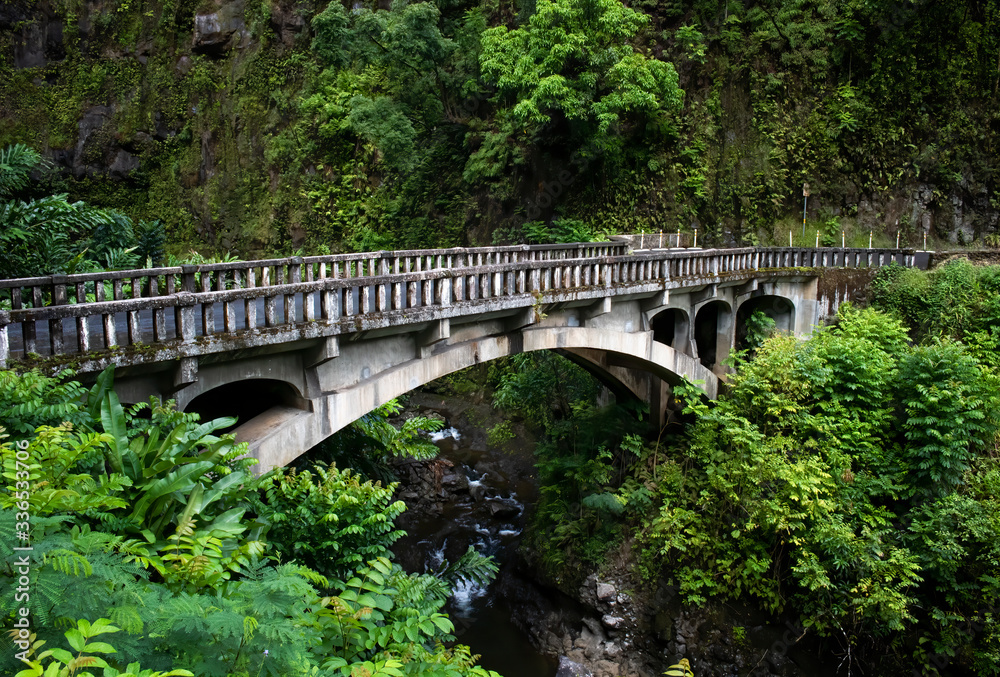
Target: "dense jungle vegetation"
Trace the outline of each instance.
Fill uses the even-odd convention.
[[[637,579],[671,581],[688,605],[737,600],[798,618],[804,631],[827,639],[829,648],[869,675],[1000,675],[1000,637],[997,606],[1000,596],[1000,377],[997,347],[1000,339],[1000,267],[976,267],[960,259],[929,273],[893,267],[883,270],[872,286],[872,308],[844,308],[835,321],[803,341],[787,335],[755,333],[753,351],[737,356],[727,392],[715,402],[704,402],[694,386],[676,389],[684,412],[653,441],[642,439],[636,419],[617,408],[596,410],[584,375],[571,366],[532,369],[501,379],[496,404],[545,426],[549,439],[537,450],[541,494],[531,538],[532,551],[551,580],[572,591],[586,572],[621,560],[630,564]],[[565,401],[563,415],[539,403]]]
[[[843,227],[860,242],[871,228],[915,245],[923,234],[967,242],[997,237],[1000,82],[1000,7],[995,0],[633,0],[404,1],[245,0],[238,3],[186,0],[17,0],[0,9],[0,145],[23,142],[56,162],[49,192],[124,212],[135,222],[163,221],[174,255],[194,247],[210,254],[370,249],[580,237],[605,232],[700,230],[704,242],[767,242],[799,223],[803,182],[811,185],[808,242],[818,229],[831,242]]]
[[[31,608],[30,637],[22,640],[15,629],[3,638],[0,670],[19,677],[73,675],[149,677],[173,675],[325,675],[397,677],[402,675],[491,677],[462,646],[444,647],[455,627],[441,610],[455,581],[490,581],[497,567],[470,549],[463,557],[427,574],[407,574],[391,561],[390,547],[400,534],[392,522],[406,506],[392,498],[396,485],[370,481],[349,470],[320,464],[304,470],[283,469],[256,479],[240,445],[213,432],[232,424],[232,418],[203,422],[157,401],[123,408],[112,390],[109,371],[89,391],[65,376],[0,371],[0,423],[6,432],[2,445],[5,492],[0,499],[0,578],[4,580],[0,611],[6,628],[12,628],[20,607]],[[405,430],[386,435],[385,412],[375,412],[357,425],[354,434],[367,440],[362,452],[373,463],[390,454],[426,453],[426,442],[411,444],[416,434]],[[30,524],[30,553],[12,549],[29,543],[22,536]],[[15,557],[27,557],[27,564],[15,565]]]

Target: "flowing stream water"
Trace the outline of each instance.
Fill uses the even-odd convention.
[[[421,572],[437,570],[444,560],[455,561],[471,545],[480,553],[494,557],[501,568],[498,578],[503,575],[514,557],[526,519],[526,506],[532,503],[537,493],[530,451],[512,454],[489,448],[481,431],[468,431],[468,437],[453,427],[431,436],[441,449],[440,457],[430,465],[421,465],[410,474],[411,480],[419,473],[422,479],[416,483],[406,480],[406,472],[399,472],[404,482],[401,495],[410,507],[397,522],[408,534],[393,547],[397,560],[408,570]],[[496,591],[499,586],[495,582],[486,588],[471,584],[458,585],[446,608],[455,626],[457,641],[481,656],[479,664],[506,677],[554,677],[556,665],[538,651],[512,621],[510,606]]]

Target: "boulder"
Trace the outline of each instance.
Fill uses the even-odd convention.
[[[248,35],[244,14],[244,0],[237,0],[233,2],[226,2],[216,12],[199,14],[195,15],[194,22],[193,49],[197,52],[216,57],[222,56],[229,48],[236,46]]]
[[[624,622],[623,618],[607,614],[602,617],[602,622],[606,627],[611,628],[618,628]]]
[[[596,590],[597,597],[600,601],[609,602],[614,602],[617,595],[616,587],[608,583],[598,582]]]
[[[593,677],[593,673],[589,669],[578,663],[570,660],[565,656],[561,656],[559,662],[557,672],[555,677]]]

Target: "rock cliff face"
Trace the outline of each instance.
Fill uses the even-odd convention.
[[[601,578],[594,574],[588,576],[571,599],[542,586],[524,571],[507,573],[500,581],[501,593],[515,607],[515,617],[544,653],[560,657],[560,676],[617,677],[622,674],[637,677],[657,677],[682,658],[688,659],[697,676],[726,677],[736,674],[758,677],[823,677],[836,674],[835,665],[823,658],[832,648],[823,646],[792,619],[783,622],[753,609],[709,602],[701,607],[682,606],[674,588],[664,584],[649,592],[638,591],[626,571]]]
[[[276,173],[263,158],[271,138],[288,124],[290,106],[283,110],[271,100],[294,101],[300,82],[293,71],[283,67],[288,56],[307,47],[306,18],[316,11],[307,3],[275,3],[257,0],[141,3],[143,10],[115,0],[90,0],[74,5],[56,0],[22,1],[0,6],[0,47],[7,57],[4,82],[0,83],[0,144],[21,141],[41,148],[70,182],[66,186],[77,196],[168,223],[173,241],[219,249],[261,250],[288,244],[296,235],[286,227],[273,227],[274,212],[264,195],[273,195]]]
[[[421,177],[392,175],[377,147],[352,131],[344,113],[356,92],[375,97],[386,94],[373,71],[355,72],[331,89],[311,48],[313,17],[328,4],[324,0],[11,0],[0,5],[0,144],[23,141],[41,149],[54,162],[73,197],[125,210],[135,217],[165,221],[174,251],[194,247],[245,255],[327,247],[449,245],[510,237],[576,148],[559,147],[559,124],[534,141],[508,136],[501,154],[522,143],[530,146],[507,177],[463,183],[463,165],[499,123],[488,85],[475,94],[442,94],[445,116],[420,132],[420,143],[435,147]],[[815,86],[791,69],[773,76],[783,87],[778,94],[755,91],[754,74],[760,55],[728,46],[723,17],[711,19],[723,33],[703,40],[712,58],[696,57],[673,32],[682,24],[696,26],[697,12],[647,3],[656,31],[654,53],[676,64],[687,99],[675,148],[647,161],[652,150],[640,133],[626,139],[623,161],[595,159],[551,200],[544,217],[593,218],[612,230],[699,227],[709,243],[750,242],[782,215],[793,219],[801,199],[789,175],[816,176],[808,206],[809,218],[824,227],[841,215],[866,234],[869,228],[917,245],[923,234],[960,244],[997,236],[1000,221],[995,162],[989,150],[999,132],[989,124],[991,79],[966,122],[983,137],[960,137],[963,149],[930,139],[899,141],[881,157],[847,157],[849,146],[834,147],[831,129],[794,139],[790,134],[838,105],[830,91],[840,74],[832,66],[823,83]],[[440,4],[442,30],[451,38],[466,11],[481,10],[488,24],[513,22],[503,9],[470,3]],[[358,0],[348,8],[389,9],[384,0]],[[787,237],[787,223],[774,228],[777,241]],[[975,167],[955,164],[971,154],[978,158]],[[847,107],[841,118],[854,125]]]

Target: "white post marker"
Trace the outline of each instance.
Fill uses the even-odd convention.
[[[806,219],[807,204],[808,198],[810,194],[810,187],[808,183],[803,183],[803,196],[804,200],[803,207],[803,218],[802,233],[803,239],[805,235]]]
[[[692,248],[697,248],[697,239],[698,231],[696,228],[694,231],[694,235]]]
[[[639,249],[641,250],[644,249],[643,243],[644,241],[644,234],[642,231],[640,234],[640,245]]]
[[[869,242],[869,247],[867,248],[871,249],[872,247],[873,231],[870,231]]]
[[[897,231],[896,240],[896,249],[899,249],[900,237],[900,233],[901,232]]]
[[[927,251],[927,232],[925,231],[923,235],[923,251]]]
[[[816,248],[819,248],[819,242],[820,232],[818,231],[816,231]]]
[[[681,235],[680,228],[677,229],[676,240],[676,247],[678,248],[680,247],[680,243]]]
[[[792,247],[793,244],[792,239],[792,231],[790,228],[789,235],[789,247]]]
[[[845,231],[842,230],[842,248],[846,248],[846,238]]]

